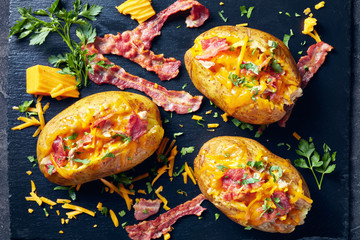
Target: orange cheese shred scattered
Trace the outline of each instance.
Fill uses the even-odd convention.
[[[27,175],[31,175],[32,173],[32,171],[27,171],[27,173],[26,171]]]
[[[173,174],[173,173],[175,158],[178,152],[177,150],[177,146],[175,146],[171,151],[169,158],[168,157],[169,163],[169,169],[168,173],[170,178],[172,178]]]
[[[215,128],[219,127],[219,124],[217,123],[210,123],[212,124],[207,124],[207,127],[210,128]]]
[[[79,211],[80,212],[85,213],[93,217],[95,216],[95,212],[92,211],[79,206],[66,203],[62,205],[62,208],[66,209],[70,209],[75,211]]]
[[[139,193],[146,195],[147,194],[145,190],[141,189],[139,189],[138,192]]]
[[[164,233],[164,240],[169,240],[171,236],[170,237],[170,233],[166,233],[165,235]]]
[[[160,193],[163,189],[163,186],[160,186],[155,192],[158,197],[163,203],[163,205],[164,203],[163,208],[167,211],[171,209],[167,206],[168,202],[167,199],[160,194]]]
[[[40,207],[42,204],[42,200],[38,197],[36,193],[32,192],[30,192],[30,194]]]
[[[80,211],[74,210],[76,211],[67,212],[66,214],[69,220],[70,219],[76,218],[76,216],[84,212]]]
[[[60,204],[66,203],[70,203],[72,201],[68,199],[57,199],[56,202]]]
[[[99,202],[96,207],[98,210],[99,211],[103,210],[102,209],[103,205],[101,202]]]
[[[123,184],[121,184],[119,185],[119,189],[114,185],[106,180],[102,178],[100,180],[108,187],[116,192],[125,200],[127,207],[130,212],[131,208],[131,207],[133,203],[132,199],[129,198],[128,194],[134,195],[136,193],[131,192],[124,187]]]
[[[153,180],[151,184],[153,186],[154,184],[161,176],[162,175],[165,173],[168,168],[167,164],[166,166],[165,164],[164,166],[157,170],[157,175]]]
[[[184,184],[187,184],[187,176],[188,176],[187,172],[184,172],[182,173],[183,177]]]
[[[185,162],[185,167],[184,169],[187,174],[193,182],[195,186],[197,183],[195,179],[194,174],[194,173],[191,167],[188,166],[187,162]]]
[[[202,116],[194,115],[193,114],[192,119],[197,121],[202,120],[203,120],[203,117]]]
[[[30,208],[28,209],[28,213],[30,213],[30,214],[34,212],[34,210]]]
[[[111,218],[115,227],[118,227],[119,226],[119,222],[117,217],[112,209],[109,210],[110,216]]]
[[[315,9],[317,10],[324,7],[325,5],[325,1],[323,1],[319,2],[319,3],[315,5]]]
[[[293,135],[292,133],[293,137],[294,137],[298,140],[302,139],[301,138],[301,137],[298,133],[294,132],[293,131]]]
[[[138,181],[143,179],[149,176],[149,173],[147,172],[138,176],[133,179],[132,178],[132,182]]]
[[[224,122],[227,122],[228,120],[228,118],[226,117],[230,116],[226,113],[222,114],[221,116]]]
[[[42,196],[41,198],[40,196],[40,200],[45,203],[51,206],[57,205],[57,203],[47,198]]]

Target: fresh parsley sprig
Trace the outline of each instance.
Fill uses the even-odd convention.
[[[298,149],[296,149],[296,153],[301,156],[307,159],[301,158],[295,160],[295,166],[303,168],[309,168],[312,172],[318,187],[321,191],[321,186],[323,181],[324,175],[332,172],[335,170],[336,164],[329,164],[336,161],[336,152],[331,153],[331,149],[328,145],[324,143],[323,150],[324,154],[320,157],[319,153],[315,150],[315,146],[311,137],[308,142],[304,139],[300,139]],[[315,172],[321,173],[320,182],[317,176]]]
[[[55,32],[60,35],[71,51],[70,53],[60,54],[56,56],[52,56],[48,59],[50,63],[56,67],[63,67],[60,73],[75,76],[79,87],[84,79],[84,85],[87,86],[88,71],[93,72],[90,62],[94,59],[96,55],[87,56],[88,50],[81,48],[86,44],[94,42],[96,35],[96,31],[87,20],[95,21],[96,17],[101,11],[102,7],[97,5],[81,4],[81,0],[75,0],[73,3],[73,9],[68,11],[64,8],[59,8],[59,0],[56,0],[51,6],[46,9],[41,9],[34,11],[30,8],[17,8],[22,20],[18,21],[17,20],[15,25],[11,27],[9,37],[13,35],[18,35],[20,39],[30,36],[30,45],[39,45],[43,44],[50,33]],[[72,25],[78,25],[76,31],[76,35],[80,40],[79,44],[70,37]],[[50,21],[41,20],[45,17],[48,17]]]

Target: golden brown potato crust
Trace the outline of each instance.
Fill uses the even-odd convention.
[[[149,99],[141,95],[127,92],[117,91],[97,93],[96,94],[83,98],[61,112],[48,122],[39,137],[37,145],[37,155],[41,172],[52,182],[61,185],[73,185],[95,180],[97,179],[128,170],[140,163],[153,154],[158,147],[163,137],[164,131],[161,125],[161,119],[159,111],[156,105]],[[66,174],[61,174],[57,172],[49,174],[46,165],[50,163],[50,156],[53,149],[52,145],[57,136],[65,137],[69,136],[75,132],[80,134],[87,130],[96,120],[109,114],[117,113],[117,120],[121,121],[121,116],[127,119],[132,112],[143,113],[146,115],[147,127],[146,132],[138,139],[127,144],[121,144],[116,148],[110,150],[116,157],[91,156],[95,154],[90,152],[88,155],[91,160],[89,164],[82,165],[76,169],[69,170],[63,167],[60,169]],[[112,143],[111,136],[108,145]]]
[[[282,102],[274,106],[270,104],[261,104],[256,101],[249,101],[245,104],[233,107],[229,106],[237,101],[231,90],[222,83],[214,78],[214,73],[207,68],[196,59],[196,53],[194,50],[195,45],[186,52],[184,59],[186,68],[193,83],[197,89],[224,111],[230,115],[244,122],[255,124],[269,124],[280,120],[285,115],[284,104],[292,104],[292,101],[288,102]],[[283,42],[272,35],[259,30],[249,28],[232,26],[219,26],[204,32],[195,39],[196,42],[216,36],[220,38],[226,38],[229,36],[235,36],[241,39],[248,35],[251,40],[251,48],[256,48],[265,52],[269,52],[269,41],[275,41],[278,45],[274,51],[276,59],[281,66],[286,76],[284,78],[289,80],[289,84],[299,87],[301,82],[300,75],[295,62],[289,50],[283,43]],[[245,55],[244,60],[247,60]]]
[[[301,175],[291,164],[289,160],[281,158],[272,153],[259,143],[251,139],[240,137],[223,136],[214,138],[210,140],[203,145],[194,161],[194,171],[200,190],[206,197],[210,201],[228,217],[233,221],[245,227],[249,226],[256,229],[267,232],[272,232],[289,233],[293,231],[297,225],[302,224],[307,213],[310,210],[311,204],[302,199],[296,201],[293,207],[296,211],[290,211],[287,216],[288,219],[300,219],[296,225],[288,222],[275,221],[271,224],[266,222],[259,225],[252,225],[250,220],[245,218],[244,212],[238,208],[237,201],[233,201],[223,200],[222,189],[219,194],[213,194],[214,185],[214,181],[216,174],[209,166],[214,165],[214,156],[220,153],[228,155],[227,150],[231,149],[234,151],[241,149],[239,153],[246,152],[247,156],[246,161],[254,160],[260,150],[267,160],[266,165],[281,166],[283,174],[281,178],[282,184],[288,184],[289,192],[291,188],[298,189],[299,179],[302,183],[303,194],[310,199],[310,193],[306,183]],[[230,154],[229,159],[239,164],[237,157]],[[216,163],[221,164],[221,160],[216,158]]]

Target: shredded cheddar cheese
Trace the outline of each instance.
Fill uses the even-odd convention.
[[[66,214],[69,220],[70,219],[76,219],[76,216],[84,212],[80,211],[74,210],[76,211],[67,212]]]
[[[139,188],[138,193],[140,193],[145,195],[148,194],[144,191],[146,190],[140,189]]]
[[[182,173],[183,177],[184,184],[187,184],[187,176],[188,176],[187,172],[184,172]]]
[[[138,181],[148,177],[149,175],[149,173],[147,172],[138,176],[133,179],[132,178],[132,182]]]
[[[56,202],[60,204],[66,203],[70,203],[72,201],[68,199],[57,199]]]
[[[96,207],[98,210],[99,211],[103,210],[102,209],[103,205],[101,202],[99,202]]]
[[[63,234],[64,233],[61,229],[59,232],[59,234]]]
[[[154,184],[161,176],[162,175],[165,173],[168,168],[167,165],[164,165],[164,166],[159,169],[158,168],[157,175],[153,180],[151,184],[153,186]]]
[[[95,216],[95,212],[89,210],[79,206],[66,203],[62,205],[62,208],[66,209],[70,209],[75,211],[79,211],[80,212],[85,213],[93,217]]]
[[[127,207],[130,212],[131,208],[131,207],[133,203],[132,199],[129,198],[128,194],[134,195],[136,193],[131,192],[124,187],[123,184],[121,184],[119,185],[119,189],[114,185],[106,180],[102,178],[100,180],[107,186],[111,189],[112,189],[116,192],[125,200]]]
[[[187,162],[185,162],[185,167],[184,169],[187,174],[193,182],[195,186],[197,183],[195,179],[194,174],[194,173],[191,167],[188,166]]]
[[[169,240],[170,238],[170,233],[166,233],[165,235],[164,233],[164,240]],[[220,3],[220,5],[221,5],[221,4]]]
[[[115,227],[118,227],[119,226],[119,222],[117,217],[113,211],[114,210],[110,209],[109,212],[112,220]]]
[[[28,176],[29,174],[29,177],[32,173],[32,170],[31,172],[30,170],[26,172]]]
[[[292,133],[293,137],[294,137],[298,140],[302,139],[301,138],[301,137],[298,133],[294,132],[293,131],[293,135]]]
[[[168,173],[170,178],[172,179],[173,174],[174,164],[175,158],[178,152],[177,150],[177,146],[175,146],[171,151],[169,158],[168,157],[169,163],[169,169]]]
[[[34,210],[30,208],[28,209],[28,213],[30,213],[30,214],[34,212]]]
[[[168,202],[167,199],[160,194],[160,193],[163,189],[163,186],[160,186],[155,192],[158,197],[163,203],[163,205],[164,203],[163,208],[167,211],[171,209],[167,206]]]
[[[228,118],[226,117],[230,116],[226,113],[222,114],[221,117],[222,117],[224,122],[227,122],[228,120]]]
[[[319,3],[315,5],[315,9],[317,10],[324,7],[325,5],[325,1],[323,1],[319,2]]]
[[[235,26],[240,27],[244,27],[248,26],[248,23],[241,23],[243,24],[238,24]]]
[[[320,36],[319,36],[314,28],[317,24],[317,19],[312,17],[313,16],[309,16],[309,17],[305,19],[304,24],[304,28],[302,32],[304,34],[306,34],[310,36],[316,40],[318,42],[320,42],[321,41]]]
[[[207,110],[205,114],[208,115],[212,113],[212,110],[208,110],[208,112]]]
[[[149,0],[127,0],[127,1],[120,5],[115,8],[120,12],[120,13],[125,15],[130,14],[131,18],[137,20],[139,24],[145,21],[154,15],[155,15],[155,12],[151,5],[151,1]]]
[[[41,198],[40,196],[40,200],[45,203],[51,206],[57,205],[57,203],[47,198],[42,196]]]
[[[219,127],[219,124],[217,123],[210,123],[212,124],[207,124],[207,127],[210,128],[215,128]]]
[[[42,204],[42,200],[38,197],[36,193],[32,192],[30,192],[30,194],[40,207]]]
[[[58,210],[56,210],[57,215],[59,216],[60,215],[60,211]]]
[[[194,115],[193,114],[192,119],[197,121],[202,120],[203,120],[203,117],[202,116]]]
[[[310,8],[306,8],[303,12],[306,16],[307,15],[310,13],[311,13],[311,9]]]

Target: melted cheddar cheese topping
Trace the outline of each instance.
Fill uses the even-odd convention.
[[[244,39],[237,36],[229,35],[225,36],[220,36],[220,39],[226,38],[226,41],[229,46],[229,50],[221,51],[206,61],[199,61],[209,72],[213,79],[220,82],[227,90],[227,96],[224,92],[224,100],[229,107],[229,113],[230,115],[239,107],[256,103],[262,108],[272,110],[276,108],[283,110],[283,104],[291,105],[294,99],[302,93],[301,88],[299,88],[299,81],[293,76],[288,73],[287,65],[280,61],[277,57],[277,48],[271,48],[272,42],[277,46],[277,42],[271,41],[268,42],[269,46],[265,47],[257,41],[246,35]],[[193,56],[200,56],[204,54],[204,50],[202,46],[202,41],[208,39],[218,37],[213,33],[204,38],[195,40],[195,43],[191,50]]]
[[[303,201],[310,205],[313,201],[305,195],[301,178],[298,182],[294,182],[288,178],[288,172],[291,164],[284,160],[280,168],[279,159],[275,159],[273,154],[269,154],[268,150],[260,148],[256,149],[256,155],[249,151],[248,146],[242,143],[242,145],[232,144],[228,144],[210,145],[210,149],[202,149],[199,154],[204,156],[205,162],[202,166],[196,173],[197,176],[206,175],[208,176],[205,182],[207,186],[207,192],[215,201],[234,209],[229,217],[241,223],[245,226],[258,226],[270,220],[263,214],[267,212],[270,214],[279,207],[271,200],[275,191],[285,193],[291,206],[291,210],[286,214],[279,215],[274,219],[274,223],[290,224],[295,226],[301,224],[302,218],[298,217],[304,214],[304,209],[295,207],[299,200]],[[225,189],[225,181],[229,180],[229,172],[233,170],[238,170],[242,168],[245,173],[241,180],[233,183],[238,187]],[[233,195],[229,200],[229,191]],[[244,182],[246,179],[248,183]]]

